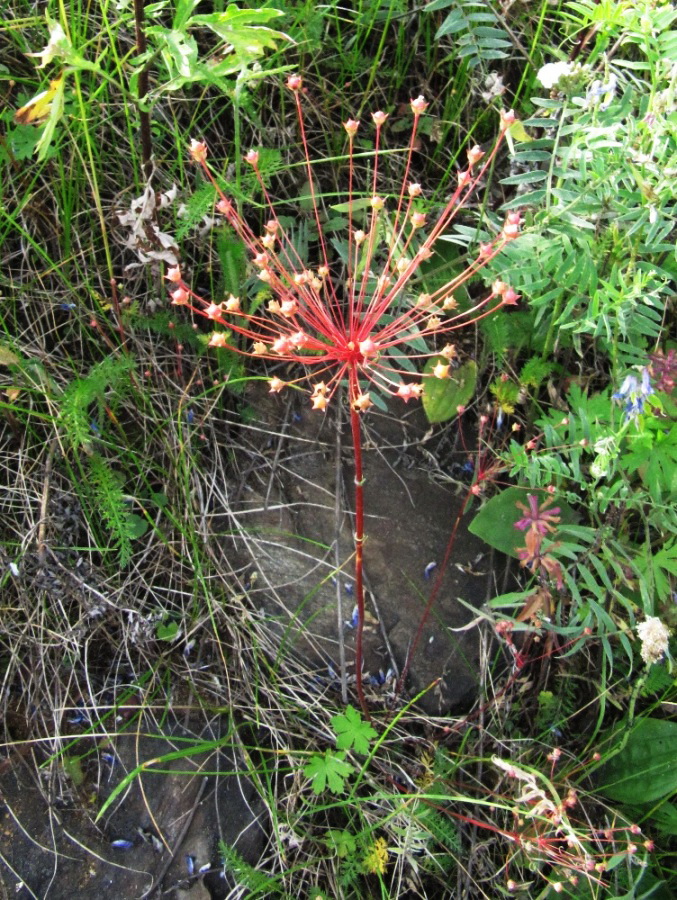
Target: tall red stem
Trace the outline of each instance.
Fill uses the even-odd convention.
[[[364,480],[362,460],[361,426],[359,414],[353,402],[360,393],[357,374],[354,368],[350,370],[349,385],[350,418],[354,461],[355,509],[354,537],[355,551],[355,594],[357,609],[357,624],[355,650],[356,689],[361,708],[366,718],[371,719],[364,694],[362,679],[363,653],[363,636],[365,605],[364,598],[363,569],[364,519]]]
[[[456,517],[446,548],[444,557],[441,565],[437,571],[437,575],[423,613],[420,619],[416,633],[408,651],[403,668],[396,686],[396,696],[402,692],[412,659],[419,645],[425,625],[441,588],[443,578],[449,563],[460,523],[465,513],[468,503],[472,496],[472,490],[468,489],[460,509]]]

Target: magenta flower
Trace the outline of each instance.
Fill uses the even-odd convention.
[[[542,536],[549,532],[554,533],[557,529],[553,526],[560,522],[560,507],[555,507],[549,510],[547,508],[554,500],[550,497],[546,498],[540,506],[536,495],[527,495],[528,507],[518,501],[516,505],[526,516],[514,523],[514,527],[523,531],[530,530]]]

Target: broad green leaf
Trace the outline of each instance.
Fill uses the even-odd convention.
[[[467,405],[474,393],[477,379],[477,365],[472,359],[455,370],[451,370],[449,377],[440,379],[432,375],[433,370],[438,363],[447,365],[447,360],[442,357],[435,357],[426,364],[424,373],[423,388],[422,402],[424,410],[430,423],[436,423],[449,421],[458,415],[458,407]]]
[[[539,505],[550,496],[545,490],[533,488],[527,491],[522,488],[510,487],[491,498],[483,505],[468,527],[469,531],[479,537],[491,546],[506,554],[518,558],[517,549],[525,546],[525,532],[515,528],[515,523],[524,517],[515,503],[520,502],[527,505],[527,494],[538,495]],[[570,506],[556,498],[553,507],[560,507],[560,518],[562,524],[575,522],[578,518]]]
[[[363,720],[360,714],[356,709],[349,705],[344,713],[332,717],[331,724],[337,736],[337,747],[341,750],[353,748],[357,753],[367,754],[369,750],[369,744],[377,735],[376,730],[367,722]]]
[[[314,794],[321,794],[327,787],[333,794],[341,794],[345,788],[345,780],[354,772],[354,767],[345,761],[345,752],[334,753],[330,750],[326,750],[324,756],[314,754],[304,768],[304,774],[312,780],[312,786]]]
[[[631,805],[653,802],[669,795],[677,789],[677,722],[654,718],[643,718],[634,726],[624,747],[601,769],[599,790],[605,796],[613,800]],[[622,737],[618,734],[616,743],[620,744]]]
[[[657,829],[663,833],[668,835],[677,836],[677,805],[671,802],[666,802],[653,812],[651,818]]]

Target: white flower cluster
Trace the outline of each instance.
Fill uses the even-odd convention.
[[[657,617],[647,617],[645,621],[637,626],[637,633],[642,643],[641,650],[641,656],[647,666],[651,665],[660,661],[668,650],[668,645],[670,634],[669,630],[665,624]]]
[[[546,64],[540,68],[537,74],[537,79],[545,88],[550,89],[556,86],[563,77],[569,76],[574,72],[574,67],[572,63],[563,61],[551,63]]]

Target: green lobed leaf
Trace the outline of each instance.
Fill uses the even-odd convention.
[[[345,752],[334,753],[330,750],[326,750],[324,756],[314,754],[304,768],[304,774],[311,779],[313,792],[320,795],[327,787],[333,794],[341,794],[345,788],[345,780],[354,772],[354,767],[345,761]]]
[[[359,712],[349,704],[344,714],[339,714],[331,718],[331,723],[337,736],[337,747],[341,750],[353,748],[357,753],[368,754],[370,741],[377,737],[377,732],[369,723],[363,720]]]

